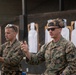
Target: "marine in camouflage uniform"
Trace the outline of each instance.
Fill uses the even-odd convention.
[[[9,75],[10,72],[10,75],[17,75],[15,73],[15,72],[19,73],[21,71],[21,67],[20,63],[23,57],[22,52],[20,46],[20,42],[16,40],[15,40],[13,44],[11,46],[8,41],[7,43],[6,43],[2,45],[0,50],[0,54],[4,59],[4,63],[2,65],[2,72],[7,75]],[[14,73],[15,74],[13,74],[13,73]]]
[[[30,64],[39,64],[45,61],[46,65],[46,72],[45,70],[44,75],[76,75],[76,48],[73,43],[69,41],[62,37],[61,32],[62,28],[64,27],[64,23],[62,19],[56,18],[58,19],[55,19],[51,20],[48,24],[48,28],[47,28],[50,34],[53,39],[52,41],[47,44],[44,44],[41,48],[36,55],[30,54],[28,50],[28,47],[26,42],[21,45],[21,49],[25,52],[25,54],[27,57],[26,61]]]
[[[2,75],[21,75],[22,70],[21,65],[20,63],[23,58],[23,52],[21,50],[20,43],[16,38],[11,45],[10,42],[11,41],[8,41],[1,45],[0,50],[0,58],[2,58],[3,60],[1,67],[2,67],[1,74]],[[11,26],[7,27],[9,28],[13,27]],[[7,34],[10,35],[9,31]],[[9,30],[9,29],[8,28],[8,30]],[[1,62],[1,59],[0,60]]]
[[[46,70],[44,74],[45,75],[59,75],[63,73],[64,70],[64,75],[76,75],[76,50],[74,45],[72,44],[74,43],[69,42],[65,39],[62,37],[61,38],[58,42],[54,43],[52,40],[49,44],[46,44],[42,46],[40,51],[35,55],[33,55],[31,56],[31,60],[27,62],[30,64],[38,64],[44,61],[46,62]]]

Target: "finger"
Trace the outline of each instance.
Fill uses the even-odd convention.
[[[22,43],[27,44],[27,42],[25,41]]]
[[[20,45],[24,45],[28,43],[26,41],[22,42],[24,41],[19,42],[22,44]]]

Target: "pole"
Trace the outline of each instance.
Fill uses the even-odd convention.
[[[59,0],[59,11],[63,11],[64,9],[64,0]]]
[[[23,38],[23,42],[28,35],[27,24],[27,0],[22,0],[22,11],[23,19],[23,23],[24,27],[23,25],[24,29],[23,32],[24,30],[23,35],[24,33]]]
[[[22,0],[22,15],[19,16],[19,40],[23,41],[22,40],[24,41],[25,39],[27,41],[28,34],[27,23],[28,25],[27,18],[27,0]]]

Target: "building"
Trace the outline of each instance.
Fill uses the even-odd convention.
[[[46,24],[48,19],[56,18],[60,17],[58,18],[64,18],[68,20],[68,23],[66,24],[71,25],[71,21],[75,21],[76,19],[75,14],[76,16],[76,7],[75,3],[76,1],[74,0],[28,0],[27,3],[27,7],[28,19],[28,23],[33,22],[34,22],[38,23],[39,27],[39,36],[40,34],[39,39],[39,43],[42,45],[44,42],[44,27]],[[14,23],[18,25],[19,27],[20,21],[20,15],[22,15],[22,0],[1,0],[0,3],[0,20],[1,32],[0,34],[1,43],[3,43],[5,38],[4,38],[4,28],[6,24],[10,23]],[[24,67],[23,66],[24,71],[26,68],[25,67],[30,67],[29,68],[29,72],[32,73],[41,73],[45,70],[45,66],[43,69],[44,63],[37,66],[27,65],[25,65],[25,63],[22,64],[26,66]],[[40,67],[38,66],[42,66],[42,68]],[[1,33],[3,33],[2,35]],[[40,33],[41,32],[43,33]]]

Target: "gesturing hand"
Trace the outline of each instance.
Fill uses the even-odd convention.
[[[28,46],[26,41],[22,42],[21,43],[21,50],[23,50],[26,54],[28,51]]]

